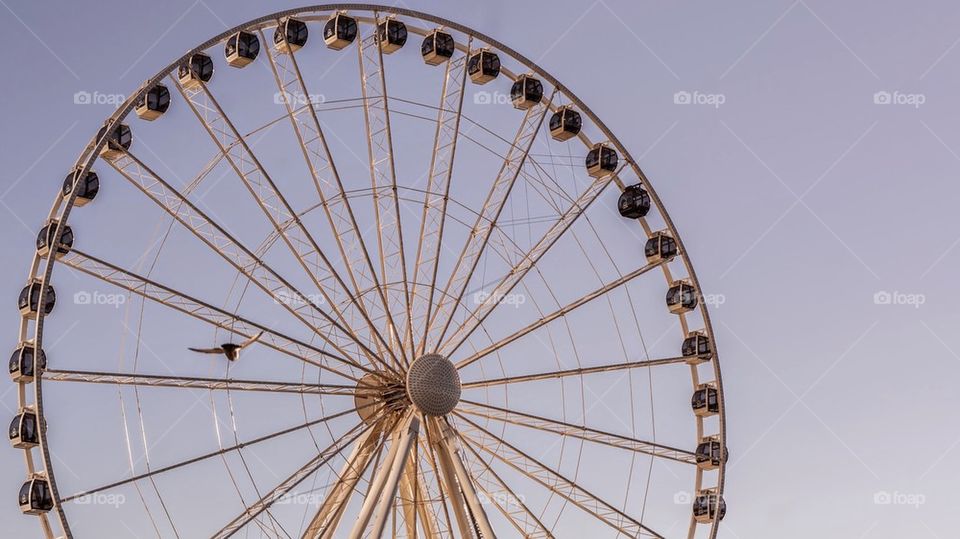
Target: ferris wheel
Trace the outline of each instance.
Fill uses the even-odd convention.
[[[716,537],[722,517],[726,445],[723,388],[713,332],[693,266],[673,223],[638,163],[591,110],[555,78],[506,45],[465,26],[423,13],[388,6],[335,4],[291,10],[261,17],[205,41],[146,81],[105,123],[70,168],[37,237],[37,250],[19,299],[21,340],[8,365],[21,405],[8,430],[12,445],[23,452],[27,475],[19,494],[20,510],[37,517],[45,537],[129,536],[186,537]]]

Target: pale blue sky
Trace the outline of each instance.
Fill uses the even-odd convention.
[[[463,23],[502,41],[537,62],[585,101],[633,152],[659,192],[685,240],[706,293],[722,295],[724,302],[712,311],[724,372],[731,456],[726,495],[729,510],[719,535],[725,539],[837,537],[852,538],[953,537],[954,473],[950,464],[960,451],[960,425],[953,415],[960,361],[955,275],[960,271],[960,232],[953,204],[960,196],[960,127],[959,123],[960,6],[953,2],[786,1],[758,2],[506,2],[433,2],[409,0],[403,5]],[[300,2],[204,1],[3,2],[1,10],[0,157],[6,175],[0,185],[0,240],[8,306],[0,310],[8,349],[15,346],[18,317],[13,302],[28,270],[35,234],[66,171],[112,105],[74,105],[74,92],[128,93],[174,58],[224,28]],[[10,448],[0,454],[0,515],[7,537],[38,537],[36,520],[19,515],[13,499],[23,477],[22,456]],[[874,503],[882,493],[923,500],[919,506]],[[14,384],[0,384],[4,415],[17,406]],[[674,103],[677,92],[686,92],[721,105]],[[909,294],[922,295],[922,305],[895,304]],[[874,301],[883,292],[895,293],[893,305]]]

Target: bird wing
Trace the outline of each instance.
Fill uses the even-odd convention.
[[[239,347],[244,348],[251,344],[252,344],[258,341],[262,336],[264,332],[262,331],[261,331],[246,341],[242,343]]]
[[[223,352],[222,348],[219,347],[215,348],[197,348],[189,347],[188,349],[195,352],[209,354],[222,354]]]

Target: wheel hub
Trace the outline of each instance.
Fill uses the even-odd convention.
[[[451,361],[439,354],[427,354],[415,360],[410,367],[406,377],[406,389],[408,397],[413,404],[423,413],[430,416],[442,416],[448,414],[455,408],[459,401],[461,393],[461,385],[458,371]]]

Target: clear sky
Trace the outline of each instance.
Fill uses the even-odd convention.
[[[725,539],[837,537],[841,538],[955,537],[955,473],[950,464],[960,453],[960,426],[954,414],[960,358],[955,276],[960,268],[960,233],[954,204],[960,195],[956,180],[960,165],[960,103],[955,97],[960,86],[960,4],[940,0],[897,2],[797,0],[757,2],[632,2],[623,0],[527,2],[440,2],[409,0],[404,5],[464,23],[506,43],[536,61],[584,100],[633,152],[661,195],[686,243],[706,293],[723,299],[712,312],[724,373],[731,458],[726,495],[729,510],[719,535]],[[125,94],[194,45],[244,20],[301,3],[205,0],[57,2],[0,2],[0,69],[0,164],[0,246],[5,254],[0,269],[8,305],[0,311],[8,349],[15,346],[18,315],[13,304],[27,272],[35,237],[66,170],[113,105],[74,103],[74,93]],[[37,537],[35,519],[20,516],[13,500],[23,477],[22,456],[13,449],[0,451],[0,513],[6,537]],[[0,384],[0,410],[10,414],[17,404],[14,384]]]

